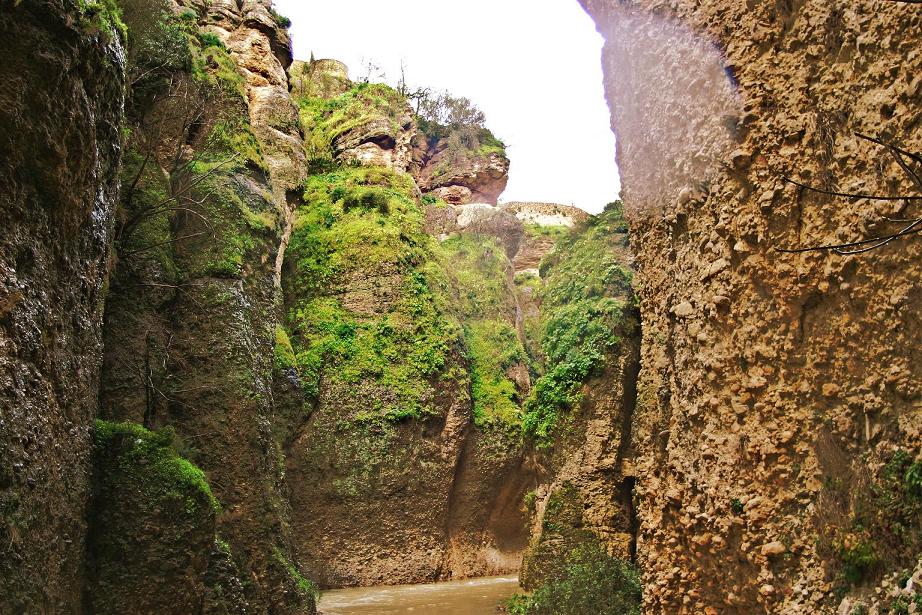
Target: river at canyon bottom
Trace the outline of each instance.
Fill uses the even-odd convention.
[[[518,579],[514,577],[495,577],[419,585],[371,587],[324,591],[317,608],[322,615],[402,615],[406,614],[421,615],[495,615],[498,606],[518,591]]]

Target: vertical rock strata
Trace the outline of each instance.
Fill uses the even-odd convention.
[[[0,611],[72,613],[79,610],[90,481],[91,431],[98,387],[103,289],[116,193],[124,73],[122,45],[107,13],[86,14],[74,0],[40,0],[25,2],[0,2],[0,131],[0,217],[4,229],[0,239]]]
[[[855,258],[825,253],[783,254],[775,249],[861,240],[900,229],[884,217],[918,219],[918,203],[833,198],[782,182],[782,175],[828,190],[874,194],[919,194],[891,156],[854,133],[881,136],[912,152],[922,149],[918,123],[922,91],[919,6],[882,0],[766,2],[582,0],[606,39],[603,64],[639,275],[644,335],[634,436],[639,524],[638,553],[645,574],[644,612],[732,614],[834,612],[840,593],[891,566],[906,566],[900,546],[878,541],[871,526],[855,526],[847,504],[884,478],[902,451],[917,459],[922,441],[922,366],[917,362],[922,304],[919,266],[922,242],[911,238]],[[911,525],[901,544],[910,548],[919,529]]]

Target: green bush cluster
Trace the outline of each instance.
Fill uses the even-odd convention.
[[[892,600],[889,606],[889,615],[912,615],[912,613],[922,613],[922,593],[917,592],[910,596],[901,595]]]
[[[505,605],[509,615],[639,615],[642,595],[639,571],[630,563],[610,556],[598,542],[587,542],[574,549],[568,554],[565,564],[544,584],[539,587],[530,595],[516,595]]]
[[[123,20],[122,10],[117,0],[78,0],[78,9],[80,13],[80,23],[84,30],[105,33],[115,33],[121,37],[122,41],[126,41],[128,36],[128,28]]]

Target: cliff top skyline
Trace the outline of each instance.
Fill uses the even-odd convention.
[[[275,0],[276,10],[290,18],[295,58],[334,58],[347,64],[352,79],[397,83],[404,63],[407,82],[414,87],[429,87],[469,98],[486,113],[488,126],[508,144],[511,163],[510,180],[502,201],[549,201],[575,205],[594,214],[601,211],[605,204],[618,198],[620,188],[615,161],[615,139],[607,129],[610,114],[603,95],[600,57],[602,41],[591,20],[575,1],[560,0],[544,3],[539,11],[523,0],[498,3],[485,0],[474,0],[459,11],[457,5],[409,0],[396,12],[390,4],[363,0],[352,0],[308,6],[296,0]],[[369,73],[369,62],[378,68]]]

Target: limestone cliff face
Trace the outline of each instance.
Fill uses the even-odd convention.
[[[578,385],[577,400],[566,412],[559,411],[546,439],[540,440],[535,456],[541,468],[541,480],[526,502],[530,514],[531,536],[520,576],[523,587],[532,590],[557,577],[573,552],[583,546],[594,546],[623,561],[633,560],[635,520],[632,499],[633,482],[631,426],[636,402],[636,384],[640,352],[640,330],[629,281],[631,268],[625,224],[620,209],[611,207],[597,217],[562,206],[519,204],[510,207],[522,218],[553,223],[547,228],[560,230],[560,221],[575,218],[582,220],[557,238],[553,250],[544,257],[537,274],[528,269],[517,274],[522,304],[526,307],[524,329],[543,350],[532,350],[544,363],[545,374],[534,383],[538,393],[551,375],[569,370],[568,357],[582,355],[594,365]],[[598,355],[576,347],[563,354],[556,350],[556,344],[567,345],[569,323],[583,320],[573,315],[587,313],[595,325],[606,327],[614,334],[595,346]],[[578,337],[585,340],[594,337],[598,330],[582,330]],[[603,306],[619,306],[606,314]]]
[[[425,192],[429,192],[451,204],[484,203],[496,205],[499,197],[505,189],[508,182],[509,161],[503,152],[469,152],[464,155],[458,155],[446,140],[429,138],[420,134],[414,141],[412,171],[421,189]]]
[[[84,14],[75,1],[56,0],[23,2],[0,2],[0,77],[5,85],[0,93],[0,127],[5,135],[0,144],[0,210],[4,229],[0,242],[0,482],[0,610],[4,612],[79,612],[87,511],[91,488],[91,433],[99,374],[103,289],[116,193],[124,78],[123,49],[108,13]]]
[[[501,210],[514,216],[525,226],[526,232],[519,248],[515,254],[513,263],[516,273],[529,272],[537,275],[539,266],[543,258],[548,255],[555,245],[560,233],[588,220],[590,215],[576,207],[550,203],[518,202],[502,203]]]
[[[896,460],[917,457],[922,444],[918,353],[922,304],[919,270],[922,241],[906,239],[856,258],[824,253],[784,254],[775,250],[865,239],[901,228],[884,218],[918,218],[916,203],[832,198],[782,182],[783,174],[823,189],[870,194],[918,194],[887,151],[854,135],[879,135],[912,152],[922,147],[917,127],[920,96],[919,7],[899,2],[728,2],[583,0],[607,40],[602,60],[639,274],[644,330],[638,406],[633,431],[639,518],[638,554],[645,578],[644,604],[647,613],[831,613],[839,604],[834,592],[874,578],[883,568],[907,566],[905,550],[919,543],[911,532],[894,545],[876,535],[874,521],[860,523],[855,501],[871,502]],[[882,516],[900,514],[885,506]]]
[[[417,133],[417,126],[411,107],[396,91],[382,84],[354,83],[349,80],[347,66],[336,60],[297,61],[288,69],[293,97],[302,102],[301,119],[308,137],[307,149],[313,161],[323,160],[328,157],[331,163],[385,167],[400,172],[406,172],[410,163],[412,142]],[[341,109],[348,105],[347,109],[338,113],[330,113],[326,106],[332,101],[339,101]]]
[[[410,108],[394,90],[382,84],[350,84],[341,92],[338,65],[326,61],[294,66],[290,72],[312,161],[322,171],[307,178],[282,276],[287,315],[277,348],[277,396],[286,417],[286,478],[292,505],[292,533],[298,556],[313,579],[327,587],[421,582],[447,578],[506,573],[516,570],[525,540],[524,520],[519,505],[529,478],[517,441],[504,431],[505,422],[494,427],[478,417],[479,404],[472,377],[479,355],[473,351],[468,324],[476,325],[482,355],[495,338],[516,350],[515,303],[506,251],[485,233],[439,241],[427,231],[426,204],[402,161],[406,136],[416,129],[401,122]],[[502,382],[504,400],[516,386],[500,370],[522,363],[515,352],[492,377]],[[469,323],[472,301],[491,309],[489,323]],[[443,202],[427,207],[450,212]],[[520,229],[515,217],[504,217]]]

